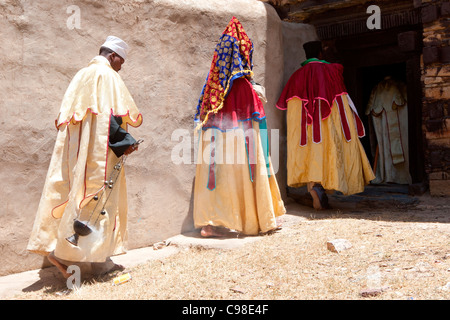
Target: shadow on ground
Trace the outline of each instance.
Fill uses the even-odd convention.
[[[21,291],[26,293],[32,292],[36,292],[44,289],[44,293],[49,294],[64,295],[71,292],[68,289],[67,281],[61,274],[56,267],[50,266],[39,270],[37,275],[33,276],[30,276],[30,279],[34,279],[36,280],[25,287],[23,287]],[[118,271],[115,271],[107,273],[99,274],[82,273],[81,284],[89,283],[93,281],[98,282],[110,282],[118,273]]]
[[[305,187],[301,188],[288,188],[288,197],[300,207],[291,205],[288,214],[299,215],[309,219],[326,219],[333,218],[342,219],[349,218],[393,221],[416,222],[425,222],[450,223],[450,202],[448,197],[435,197],[426,192],[421,195],[411,195],[411,191],[407,185],[370,185],[365,188],[364,192],[354,195],[346,196],[338,192],[328,193],[329,203],[332,208],[327,210],[316,210],[312,209],[312,199]]]
[[[292,224],[296,224],[303,220],[338,219],[361,219],[378,221],[399,222],[450,223],[450,203],[448,197],[434,197],[427,193],[420,195],[411,195],[408,190],[408,186],[395,185],[393,186],[367,186],[364,192],[355,195],[345,196],[336,192],[328,195],[332,209],[319,211],[312,209],[312,199],[305,188],[288,189],[289,199],[285,202],[287,209],[284,226],[288,227]],[[165,250],[155,250],[151,247],[134,250],[125,255],[117,257],[117,262],[127,266],[142,263],[150,259],[157,259],[178,252],[179,248],[197,246],[205,248],[228,249],[238,248],[261,238],[256,236],[242,237],[231,233],[229,237],[217,238],[204,238],[200,236],[199,229],[191,232],[181,234],[169,239],[170,246],[165,245]],[[36,292],[45,288],[45,292],[62,295],[67,288],[66,281],[55,267],[49,267],[20,274],[7,276],[2,278],[3,291],[10,295],[17,291],[28,292]],[[100,276],[82,279],[82,283],[94,280],[98,282],[109,281],[118,274],[113,273]]]

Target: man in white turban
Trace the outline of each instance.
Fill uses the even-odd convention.
[[[124,62],[126,58],[128,49],[128,45],[121,39],[114,36],[108,36],[104,44],[101,46],[99,54],[107,58],[111,65],[111,67],[117,72],[121,70],[121,66]]]
[[[100,272],[110,271],[119,267],[112,262],[111,256],[126,253],[127,231],[127,198],[125,176],[123,166],[125,158],[138,147],[136,141],[127,131],[127,124],[137,127],[142,123],[142,116],[118,72],[127,57],[128,44],[116,37],[110,35],[101,47],[99,55],[92,59],[88,66],[80,70],[73,78],[64,96],[56,123],[58,133],[37,214],[27,249],[45,256],[56,266],[66,278],[70,276],[67,272],[68,265],[88,265],[91,272],[98,273],[93,269],[100,266]]]

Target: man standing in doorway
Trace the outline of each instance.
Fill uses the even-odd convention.
[[[375,177],[362,145],[358,138],[365,136],[365,131],[356,109],[346,90],[342,74],[343,66],[336,63],[330,63],[322,59],[322,45],[320,41],[314,41],[303,44],[307,60],[303,62],[301,68],[296,71],[288,81],[277,103],[277,107],[282,110],[287,110],[287,171],[288,187],[299,187],[306,185],[313,199],[313,205],[315,209],[328,209],[328,200],[325,190],[337,190],[346,195],[362,192],[365,186]]]

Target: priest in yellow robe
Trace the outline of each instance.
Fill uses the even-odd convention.
[[[127,240],[127,194],[125,176],[123,165],[126,157],[138,147],[136,141],[127,131],[127,124],[137,128],[142,122],[142,116],[118,72],[127,57],[128,46],[122,39],[110,35],[100,48],[99,55],[92,59],[89,64],[75,75],[64,95],[56,122],[57,136],[36,217],[27,248],[29,251],[47,256],[50,262],[56,265],[66,278],[70,276],[66,271],[68,265],[79,263],[91,263],[96,265],[105,266],[106,270],[116,267],[109,257],[125,253]],[[81,234],[77,230],[77,226],[88,232]]]
[[[348,195],[362,192],[368,183],[375,178],[368,159],[359,138],[365,136],[365,130],[355,107],[346,90],[342,74],[344,69],[342,65],[321,60],[322,56],[322,46],[320,41],[312,41],[304,44],[307,60],[303,62],[301,67],[290,77],[281,94],[276,107],[287,112],[287,173],[288,187],[300,187],[306,185],[313,199],[313,206],[317,209],[325,209],[329,207],[328,200],[325,190],[336,190]]]
[[[201,235],[205,237],[220,236],[234,231],[247,235],[256,235],[273,231],[280,227],[280,217],[286,212],[271,162],[268,147],[268,136],[265,113],[262,101],[254,88],[257,84],[252,84],[252,61],[253,45],[238,19],[233,17],[223,33],[217,45],[206,82],[203,88],[197,109],[196,119],[199,130],[197,164],[194,191],[194,223],[196,228],[201,228]]]

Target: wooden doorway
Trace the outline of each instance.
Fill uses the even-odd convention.
[[[348,92],[355,103],[359,114],[365,125],[367,136],[361,140],[369,158],[373,163],[374,159],[373,150],[374,146],[369,134],[369,119],[366,115],[365,111],[372,89],[387,76],[392,76],[406,84],[407,89],[408,115],[409,172],[413,183],[420,183],[424,181],[425,177],[422,126],[422,90],[420,78],[420,48],[406,51],[399,46],[399,35],[409,32],[421,34],[421,25],[404,26],[332,39],[323,41],[327,54],[325,58],[332,62],[342,63],[344,67],[344,77]]]

